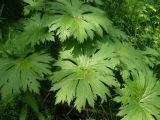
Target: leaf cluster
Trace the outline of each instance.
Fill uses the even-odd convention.
[[[22,19],[10,22],[4,20],[2,23],[4,28],[0,27],[1,32],[0,43],[0,87],[1,103],[8,101],[10,98],[19,96],[23,103],[19,119],[23,120],[27,119],[28,109],[30,107],[39,120],[47,119],[42,114],[39,109],[39,105],[36,99],[37,97],[39,102],[45,96],[41,93],[48,94],[44,101],[46,100],[50,92],[53,93],[51,99],[55,99],[55,104],[64,103],[73,106],[80,112],[87,107],[89,107],[97,109],[97,102],[100,106],[108,104],[108,98],[111,102],[122,103],[117,115],[124,120],[160,120],[160,103],[159,80],[157,79],[160,61],[159,38],[159,20],[158,9],[155,5],[145,1],[129,0],[130,1],[122,0],[118,1],[114,0],[23,0],[23,15]],[[45,84],[40,84],[43,79]],[[122,28],[121,31],[118,27]]]

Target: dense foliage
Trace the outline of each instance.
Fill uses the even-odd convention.
[[[90,120],[94,119],[119,120],[160,120],[160,29],[160,2],[157,0],[70,0],[15,0],[14,2],[10,0],[1,0],[0,3],[0,90],[0,112],[2,120],[15,120],[19,119],[22,120],[35,119],[44,120],[61,119],[86,119]],[[8,115],[4,111],[8,111]],[[14,116],[9,118],[8,116]]]

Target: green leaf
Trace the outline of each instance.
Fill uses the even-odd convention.
[[[23,100],[35,113],[38,119],[41,120],[45,120],[45,118],[41,112],[39,111],[39,107],[37,102],[35,98],[31,93],[27,92],[25,95],[24,99]]]
[[[25,26],[24,31],[21,36],[21,38],[23,41],[24,42],[27,44],[31,44],[31,46],[35,46],[33,45],[43,43],[46,41],[54,41],[54,39],[53,32],[49,32],[49,27],[51,24],[52,17],[46,16],[48,15],[43,15],[43,17],[42,17],[38,14],[37,14],[25,22]]]
[[[141,52],[145,57],[146,64],[147,62],[152,68],[156,65],[160,63],[160,60],[157,58],[160,57],[160,52],[159,51],[152,48],[147,47],[145,51],[141,51]]]
[[[78,41],[79,43],[83,43],[84,41],[85,40],[89,38],[92,40],[94,39],[95,33],[102,37],[103,35],[103,31],[104,31],[115,37],[117,36],[118,37],[122,35],[120,31],[116,29],[112,26],[112,22],[106,17],[105,12],[100,9],[97,8],[83,2],[79,0],[58,0],[55,2],[49,2],[48,4],[47,11],[54,16],[54,17],[50,31],[56,31],[56,35],[58,35],[60,39],[61,43],[62,42],[72,37]]]
[[[119,62],[115,60],[113,64],[111,58],[117,57],[114,54],[115,47],[110,47],[107,45],[101,49],[97,52],[92,54],[90,57],[84,54],[77,56],[76,56],[72,53],[73,49],[72,50],[68,50],[60,53],[60,57],[58,61],[53,65],[61,67],[61,71],[55,71],[51,77],[53,84],[51,90],[57,91],[56,98],[56,104],[62,102],[62,103],[67,102],[69,105],[74,99],[74,105],[80,112],[85,106],[87,101],[90,106],[94,107],[94,104],[97,99],[97,96],[101,96],[100,97],[102,101],[106,101],[106,95],[111,96],[108,86],[111,87],[115,87],[119,86],[119,83],[117,82],[111,69],[114,69],[115,65],[117,65]]]
[[[160,85],[160,82],[156,80],[155,76],[153,74],[149,69],[146,73],[144,72],[138,72],[137,76],[133,75],[133,81],[129,80],[126,81],[124,88],[121,88],[119,94],[121,95],[117,97],[116,98],[115,100],[122,103],[122,105],[118,114],[118,115],[123,117],[122,120],[151,120],[160,119],[160,93],[159,89]]]
[[[104,4],[103,3],[102,0],[82,0],[89,3],[91,3],[89,2],[94,3],[100,5]]]
[[[56,98],[56,104],[62,102],[66,102],[69,104],[73,101],[76,108],[80,111],[81,111],[81,109],[85,107],[87,101],[90,106],[94,107],[94,103],[97,99],[97,96],[100,96],[102,102],[106,100],[106,95],[111,96],[110,91],[108,87],[118,87],[119,83],[117,82],[112,70],[116,69],[115,68],[120,66],[122,70],[121,73],[123,80],[127,81],[130,77],[131,72],[134,75],[138,78],[137,74],[137,70],[143,72],[144,72],[148,69],[148,65],[147,64],[144,60],[144,56],[143,55],[140,51],[136,50],[130,45],[125,43],[115,42],[113,42],[109,41],[104,44],[98,49],[90,55],[88,57],[85,51],[81,54],[77,55],[73,54],[74,49],[64,51],[60,52],[60,57],[58,61],[54,64],[54,66],[58,66],[62,69],[54,72],[51,78],[53,83],[51,90],[57,91]]]
[[[132,72],[136,72],[136,70],[141,71],[146,71],[144,70],[148,69],[148,65],[149,65],[145,57],[146,56],[142,54],[142,51],[138,50],[134,50],[136,49],[132,47],[129,43],[125,43],[121,44],[122,43],[117,43],[116,52],[119,57],[119,59],[121,63],[122,71],[121,73],[123,77],[128,77],[129,74],[132,70]],[[127,72],[128,70],[128,74]]]
[[[42,10],[44,7],[44,0],[23,0],[24,2],[28,4],[28,5],[24,7],[24,15],[28,15],[31,11],[37,10],[35,11]]]
[[[27,116],[27,109],[28,111],[26,103],[21,109],[21,111],[19,116],[19,120],[26,120]]]
[[[17,56],[24,56],[31,52],[34,52],[34,46],[38,44],[44,43],[48,41],[54,41],[54,36],[53,32],[49,32],[49,27],[51,24],[52,17],[48,17],[50,16],[44,14],[42,17],[40,14],[37,14],[27,20],[24,20],[24,28],[23,32],[16,32],[16,34],[13,34],[11,38],[8,40],[6,42],[4,46],[5,51],[10,54],[12,55],[13,54]]]
[[[3,99],[8,96],[15,94],[19,94],[22,89],[22,91],[26,91],[28,90],[32,92],[39,93],[39,89],[40,85],[37,79],[41,79],[43,78],[43,74],[49,74],[50,72],[49,68],[51,67],[47,64],[53,59],[47,54],[41,53],[35,53],[23,58],[19,58],[15,59],[10,57],[6,57],[0,58],[0,77],[1,75],[0,82],[0,87],[1,87],[0,91]]]

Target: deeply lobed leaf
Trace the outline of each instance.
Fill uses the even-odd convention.
[[[25,44],[31,44],[31,46],[33,46],[37,44],[44,43],[46,41],[54,41],[54,39],[53,32],[49,32],[49,27],[51,24],[52,17],[50,17],[47,15],[43,15],[43,17],[42,17],[38,14],[37,14],[25,22],[25,26],[24,31],[22,34],[20,38],[25,42],[27,43]]]
[[[142,72],[138,72],[138,74],[137,75],[133,74],[133,81],[129,80],[127,80],[125,85],[124,88],[120,89],[119,92],[120,96],[115,98],[116,101],[122,103],[122,105],[118,114],[118,115],[123,117],[122,120],[155,120],[155,119],[159,120],[160,118],[160,103],[159,105],[160,97],[160,93],[159,89],[160,85],[159,81],[157,81],[155,77],[151,71],[149,69],[146,73]]]
[[[62,70],[54,72],[52,77],[51,77],[53,84],[51,90],[57,91],[56,98],[56,103],[64,102],[66,101],[69,105],[75,98],[74,104],[76,108],[80,111],[81,111],[81,109],[85,107],[86,103],[86,101],[88,102],[90,106],[94,107],[94,103],[97,99],[97,95],[98,97],[99,95],[103,102],[104,101],[106,100],[106,95],[111,96],[108,86],[111,87],[115,86],[114,87],[119,85],[117,81],[116,81],[112,70],[118,62],[119,61],[112,61],[117,63],[114,63],[104,55],[100,54],[104,52],[104,48],[101,50],[89,57],[85,55],[76,56],[72,55],[72,50],[61,52],[60,56],[60,60],[57,61],[54,65],[54,66],[58,66],[62,68],[60,69]],[[114,49],[112,48],[108,48],[108,51],[105,53],[110,56],[112,53]],[[107,46],[106,48],[105,50],[107,50]]]
[[[37,10],[35,11],[42,10],[44,7],[44,2],[46,1],[42,0],[22,0],[26,3],[28,4],[24,7],[24,15],[28,15],[31,11]]]
[[[88,102],[90,106],[94,107],[94,103],[97,99],[97,95],[98,97],[99,95],[103,102],[104,101],[106,100],[106,95],[111,96],[110,92],[109,91],[108,86],[110,87],[115,86],[113,87],[118,87],[119,83],[117,82],[112,70],[119,66],[122,68],[122,76],[124,80],[130,77],[130,75],[131,71],[133,75],[137,75],[137,70],[143,72],[147,70],[148,66],[143,55],[142,55],[140,51],[136,50],[131,46],[127,44],[123,43],[124,44],[117,42],[106,42],[105,44],[100,47],[100,49],[95,52],[90,56],[85,55],[87,54],[82,54],[78,56],[76,56],[72,53],[73,49],[64,51],[60,53],[60,57],[58,61],[54,64],[54,66],[58,66],[61,68],[59,71],[55,71],[52,76],[51,78],[53,83],[51,91],[52,90],[57,91],[56,98],[56,103],[65,102],[69,104],[73,101],[76,108],[80,111],[81,111],[81,109],[85,107],[86,103],[87,102]]]
[[[98,8],[94,7],[79,0],[58,0],[55,2],[49,2],[47,9],[48,12],[54,16],[54,17],[50,31],[56,31],[56,36],[57,34],[62,42],[72,37],[78,41],[79,43],[83,43],[85,39],[86,41],[89,37],[92,41],[93,39],[96,33],[102,37],[103,35],[103,31],[104,31],[115,37],[116,36],[123,36],[123,33],[116,29],[112,26],[112,22],[106,17],[105,12]]]
[[[20,91],[26,91],[28,90],[32,92],[39,93],[39,89],[40,85],[38,81],[36,80],[44,78],[43,77],[43,74],[47,74],[50,73],[50,69],[49,71],[50,66],[48,64],[52,59],[48,54],[40,53],[36,53],[24,58],[14,59],[9,57],[1,58],[0,59],[0,77],[1,75],[0,81],[0,85],[1,89],[0,90],[2,97],[3,98],[4,98],[11,95],[20,93]]]

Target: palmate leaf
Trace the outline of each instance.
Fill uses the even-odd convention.
[[[23,0],[24,2],[28,4],[28,6],[27,4],[24,8],[24,14],[27,15],[32,11],[37,10],[35,11],[42,10],[44,7],[44,1],[46,0]]]
[[[123,79],[127,78],[130,76],[130,72],[134,73],[135,75],[137,70],[144,72],[148,67],[147,63],[148,64],[145,60],[143,56],[140,51],[134,49],[131,45],[123,43],[123,44],[119,42],[110,42],[108,41],[99,48],[101,49],[98,50],[90,56],[87,56],[84,52],[78,56],[76,56],[72,53],[73,49],[64,51],[60,53],[60,57],[58,61],[53,65],[62,68],[58,71],[54,72],[52,77],[51,77],[53,84],[51,91],[52,90],[57,91],[56,98],[56,103],[65,102],[69,104],[73,101],[76,108],[80,111],[81,111],[81,109],[85,107],[86,103],[87,100],[89,104],[89,105],[93,107],[95,102],[97,98],[97,96],[101,96],[102,101],[106,100],[106,98],[105,94],[110,95],[109,91],[108,86],[112,86],[117,87],[118,85],[117,81],[116,81],[113,73],[112,70],[120,66],[122,67],[122,75]]]
[[[81,109],[85,107],[87,101],[90,106],[94,107],[94,103],[97,99],[97,95],[98,97],[99,95],[103,102],[104,101],[106,100],[106,95],[111,96],[108,86],[111,87],[119,86],[118,82],[116,81],[113,73],[111,69],[115,69],[114,68],[119,62],[115,60],[110,60],[111,57],[114,57],[114,53],[112,53],[114,49],[114,47],[108,47],[108,46],[95,53],[90,57],[89,57],[85,55],[76,56],[72,55],[72,50],[65,51],[60,53],[60,60],[57,61],[54,65],[54,66],[58,66],[62,68],[60,69],[62,70],[54,72],[52,77],[51,77],[53,84],[51,90],[57,91],[56,98],[56,103],[65,102],[69,104],[75,99],[74,104],[75,107],[80,111],[81,111]]]
[[[160,56],[160,53],[157,51],[153,49],[149,48],[148,48],[144,51],[139,50],[135,50],[131,45],[127,44],[123,44],[123,48],[120,44],[118,48],[118,44],[117,46],[117,51],[116,49],[117,55],[120,55],[119,59],[121,63],[121,65],[120,65],[122,69],[121,72],[121,74],[124,80],[130,76],[130,72],[134,73],[134,71],[136,75],[138,69],[138,71],[142,71],[145,72],[148,68],[148,67],[152,68],[159,63],[158,57]]]
[[[155,76],[153,74],[149,69],[146,73],[142,72],[137,72],[140,74],[135,75],[134,73],[133,77],[133,81],[129,80],[126,80],[125,87],[119,90],[119,92],[120,96],[116,97],[115,100],[122,103],[122,106],[120,107],[120,111],[118,114],[118,115],[123,117],[122,120],[159,120],[160,118],[160,92],[159,90],[160,86],[160,82],[156,80]]]
[[[15,59],[8,57],[6,57],[0,58],[0,85],[1,89],[0,90],[2,97],[3,98],[10,96],[13,94],[19,94],[21,90],[22,91],[26,91],[28,90],[32,92],[39,93],[39,89],[40,85],[37,79],[42,79],[43,77],[43,73],[47,74],[50,73],[50,69],[49,71],[50,66],[48,64],[52,59],[48,54],[40,53],[35,53],[31,55],[30,55],[27,57],[23,58]]]
[[[116,47],[115,53],[116,51],[116,53],[121,64],[120,65],[121,70],[121,74],[124,80],[129,77],[131,71],[133,74],[134,72],[137,73],[137,70],[141,71],[145,71],[151,63],[148,58],[144,55],[144,53],[143,55],[141,50],[137,50],[128,43],[124,43],[122,44],[117,42]]]
[[[145,57],[145,60],[150,66],[151,67],[153,68],[154,66],[160,64],[160,60],[157,58],[160,58],[160,51],[156,50],[152,48],[148,48],[150,47],[146,48],[146,50],[144,51],[142,51],[142,53]]]
[[[113,55],[118,57],[115,58],[111,60],[117,59],[120,63],[118,67],[120,67],[122,74],[123,77],[123,70],[127,75],[127,72],[133,71],[131,72],[136,72],[136,70],[138,70],[143,71],[149,67],[147,66],[151,64],[151,62],[148,62],[148,58],[146,58],[145,54],[142,54],[146,51],[137,50],[129,43],[124,42],[122,43],[118,41],[116,41],[112,42],[108,40],[105,44],[107,43],[107,47],[111,47],[112,48],[114,52],[112,52],[111,57],[111,59]],[[105,39],[101,39],[103,40],[100,40],[99,46],[104,46],[104,47],[100,48],[106,49],[105,46],[103,44],[105,43],[101,43],[101,41],[105,41]],[[104,55],[106,54],[106,50],[104,50],[104,53],[101,54]]]
[[[46,16],[48,15],[43,15],[43,17],[42,17],[38,14],[37,14],[25,22],[25,26],[24,31],[21,36],[20,36],[23,41],[27,43],[24,44],[31,44],[31,46],[34,46],[36,44],[40,44],[41,42],[44,43],[46,41],[54,41],[54,37],[52,32],[49,32],[49,27],[51,24],[52,17]]]
[[[101,36],[103,36],[103,30],[110,34],[111,35],[115,36],[114,37],[123,35],[122,34],[122,32],[118,30],[113,27],[111,21],[106,17],[105,12],[100,9],[97,8],[83,2],[79,0],[58,0],[55,2],[49,2],[48,4],[47,11],[54,16],[54,17],[50,31],[56,31],[56,33],[59,37],[62,42],[71,37],[75,38],[79,43],[83,43],[87,38],[93,39],[96,33]]]

